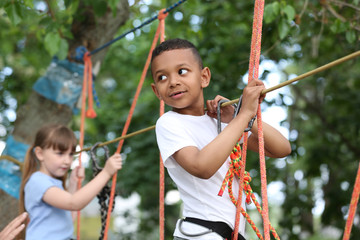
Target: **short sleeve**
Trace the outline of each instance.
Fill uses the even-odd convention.
[[[30,178],[26,184],[24,190],[26,199],[28,200],[33,199],[30,201],[25,201],[28,203],[33,203],[35,204],[41,201],[43,196],[47,190],[51,187],[56,186],[54,187],[64,188],[62,187],[62,183],[61,181],[56,179],[52,179],[51,177],[39,172],[35,172],[37,173],[32,174]],[[33,206],[27,206],[27,208],[31,208]]]
[[[187,128],[182,124],[181,120],[171,115],[164,115],[156,122],[156,136],[158,145],[164,164],[168,168],[172,168],[177,166],[176,161],[171,157],[174,153],[183,148],[189,146],[196,146],[196,144],[191,137],[191,133],[189,133]]]

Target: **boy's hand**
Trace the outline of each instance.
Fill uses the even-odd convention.
[[[103,170],[104,170],[111,176],[115,174],[116,172],[122,168],[122,159],[120,154],[118,153],[116,153],[113,155],[106,161],[105,166]]]
[[[217,110],[218,104],[220,100],[229,100],[219,95],[218,95],[212,100],[208,100],[206,101],[207,109],[207,115],[213,118],[217,118]],[[229,123],[233,118],[234,111],[234,107],[231,105],[227,105],[229,106],[221,107],[220,110],[221,116],[221,120],[222,122]]]
[[[265,88],[264,84],[261,80],[255,79],[249,83],[244,89],[243,93],[242,104],[240,111],[242,113],[247,114],[250,119],[254,117],[255,116],[257,112],[258,104],[262,102],[265,97],[265,95],[261,95],[261,93]]]

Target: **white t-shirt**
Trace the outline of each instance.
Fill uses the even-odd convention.
[[[206,114],[202,116],[183,115],[172,111],[169,111],[159,118],[156,124],[156,133],[157,141],[164,164],[167,169],[170,176],[177,186],[184,206],[183,213],[183,217],[192,217],[212,221],[221,221],[226,223],[233,228],[235,223],[236,207],[232,202],[228,194],[228,189],[225,190],[221,198],[218,194],[229,167],[230,158],[224,159],[224,163],[216,173],[210,179],[203,179],[193,176],[180,166],[172,156],[176,152],[184,147],[195,146],[200,150],[212,141],[218,135],[217,130],[217,120],[210,117]],[[241,215],[239,231],[244,237],[245,229],[245,220]],[[237,200],[239,186],[237,181],[233,181],[233,194]],[[176,228],[174,236],[184,237],[179,232]],[[243,194],[242,206],[245,210],[245,194]],[[222,129],[228,125],[222,123]]]

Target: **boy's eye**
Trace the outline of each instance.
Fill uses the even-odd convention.
[[[164,75],[160,75],[159,77],[158,75],[158,80],[161,81],[166,79],[167,77]]]
[[[181,75],[186,74],[188,71],[189,70],[183,69],[179,69],[178,73]]]

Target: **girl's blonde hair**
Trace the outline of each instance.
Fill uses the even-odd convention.
[[[39,170],[40,164],[35,154],[34,149],[37,147],[44,149],[52,148],[56,150],[65,151],[71,149],[74,153],[76,148],[77,140],[72,130],[66,126],[59,124],[53,124],[44,126],[38,130],[33,144],[28,150],[25,158],[21,183],[19,205],[20,203],[20,213],[26,211],[24,201],[24,188],[31,175],[35,172]],[[66,189],[65,183],[67,176],[67,174],[58,180],[62,180],[64,189]]]

